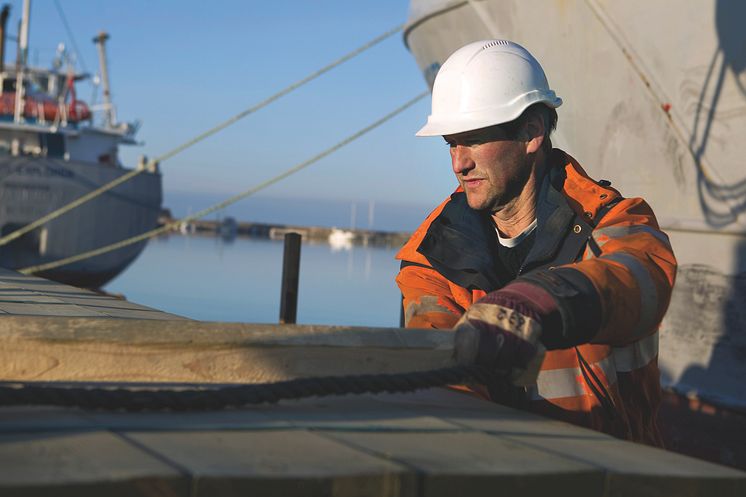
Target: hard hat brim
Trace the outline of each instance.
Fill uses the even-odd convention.
[[[543,103],[549,107],[556,108],[562,105],[562,99],[551,92],[551,94],[535,98],[539,95],[525,96],[521,102],[513,102],[501,112],[494,109],[490,109],[457,118],[453,116],[448,116],[444,119],[439,119],[433,115],[429,116],[427,122],[415,135],[421,137],[451,135],[475,130],[510,122],[516,119],[530,106],[536,103]]]

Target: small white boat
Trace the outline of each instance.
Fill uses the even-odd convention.
[[[355,236],[353,232],[339,229],[333,228],[328,238],[328,241],[333,251],[349,250],[352,249],[353,241]]]

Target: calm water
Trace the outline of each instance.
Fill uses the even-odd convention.
[[[135,263],[105,288],[109,292],[122,293],[131,301],[198,320],[272,323],[278,321],[283,247],[283,242],[240,238],[227,243],[217,237],[172,235],[152,240]],[[394,282],[399,263],[394,258],[397,249],[355,247],[351,250],[333,251],[329,245],[302,244],[298,312],[298,324],[326,324],[380,326],[398,326],[400,294]]]

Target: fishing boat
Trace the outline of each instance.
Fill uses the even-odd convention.
[[[4,237],[47,214],[130,172],[119,160],[119,145],[136,145],[137,123],[117,122],[115,108],[111,102],[105,50],[107,35],[103,32],[93,40],[98,45],[101,77],[103,88],[102,123],[96,123],[91,108],[76,97],[76,84],[90,78],[90,74],[75,72],[64,50],[59,50],[51,68],[30,67],[27,62],[30,5],[27,0],[24,5],[18,44],[18,59],[14,65],[5,64],[4,56],[7,37],[5,26],[10,11],[7,6],[2,9],[0,41],[0,203],[0,236]],[[62,216],[0,247],[0,266],[15,269],[58,260],[120,241],[155,227],[162,202],[161,176],[156,165],[142,160],[137,167],[145,170],[141,174]],[[81,287],[99,288],[126,268],[146,246],[144,241],[115,251],[39,273],[40,276]]]
[[[529,49],[543,65],[552,86],[566,103],[560,109],[555,144],[573,154],[595,179],[607,179],[625,195],[643,197],[651,204],[677,255],[679,269],[671,304],[661,328],[659,362],[668,395],[662,418],[672,447],[725,462],[745,464],[746,389],[742,386],[746,371],[746,171],[742,138],[746,133],[746,34],[742,28],[746,4],[733,1],[713,0],[685,6],[658,0],[643,2],[616,2],[600,0],[553,1],[457,0],[412,0],[404,39],[431,88],[439,67],[452,52],[471,41],[493,38],[512,39]],[[697,424],[709,427],[698,432]]]

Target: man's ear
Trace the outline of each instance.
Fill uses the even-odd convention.
[[[543,118],[538,113],[532,113],[525,122],[523,133],[526,144],[527,153],[534,153],[541,149],[545,136],[545,127]]]

